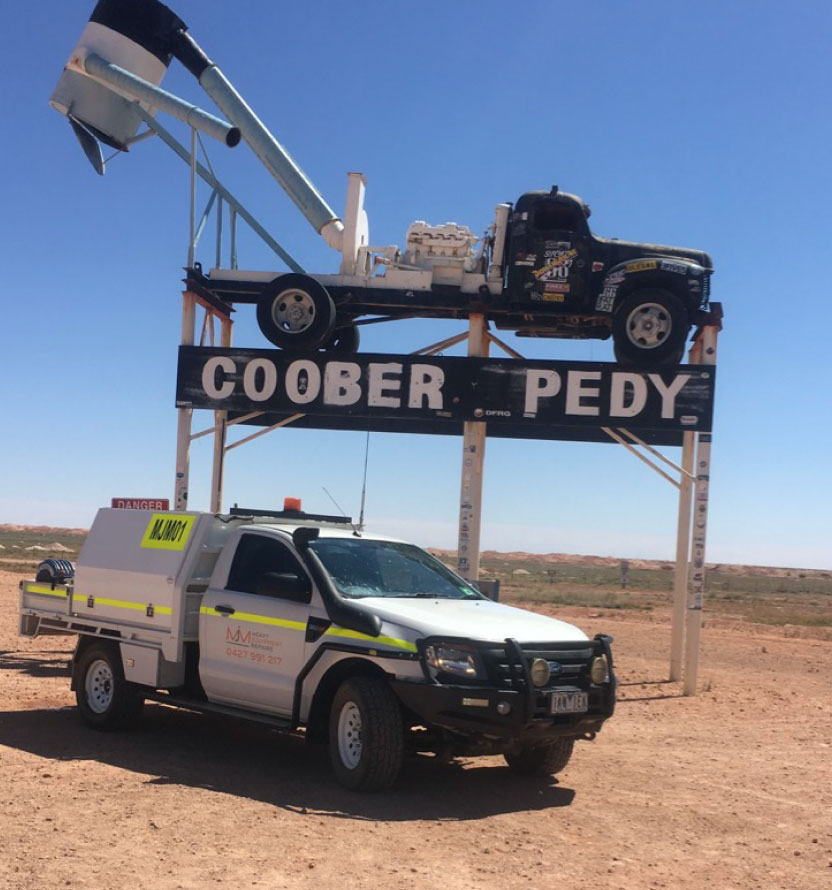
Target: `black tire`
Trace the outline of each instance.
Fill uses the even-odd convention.
[[[83,720],[91,727],[101,730],[123,729],[134,725],[140,716],[143,700],[136,687],[125,680],[119,650],[115,647],[100,643],[95,643],[86,647],[79,656],[75,669],[76,701]]]
[[[354,324],[346,323],[340,326],[336,326],[330,338],[324,343],[323,347],[324,351],[340,353],[353,353],[357,352],[360,344],[360,333],[359,328]]]
[[[330,756],[335,776],[342,785],[355,791],[374,791],[385,790],[393,785],[401,770],[404,748],[403,722],[399,703],[387,684],[383,680],[373,677],[355,677],[344,682],[337,691],[331,707],[329,728]]]
[[[621,364],[643,366],[658,366],[678,363],[682,358],[690,324],[688,313],[682,301],[673,292],[660,288],[643,288],[626,295],[616,310],[613,320],[613,337],[616,360]]]
[[[311,350],[320,348],[332,335],[335,323],[335,306],[328,292],[319,282],[305,275],[293,273],[278,277],[267,286],[258,301],[257,310],[257,321],[263,335],[275,345],[286,350]]]
[[[565,769],[572,755],[575,740],[571,738],[560,738],[551,743],[540,746],[529,746],[507,751],[503,755],[509,767],[515,772],[525,775],[554,775]]]

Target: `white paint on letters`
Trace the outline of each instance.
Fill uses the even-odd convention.
[[[677,375],[669,385],[665,385],[660,375],[651,373],[647,376],[656,388],[660,395],[662,400],[662,406],[661,417],[664,419],[672,419],[675,414],[675,401],[676,397],[680,391],[691,378],[691,374],[683,374]]]
[[[440,410],[444,407],[442,389],[445,379],[444,371],[437,366],[424,364],[413,364],[411,368],[411,378],[408,402],[408,408],[423,408],[424,400],[427,397],[427,408]]]
[[[287,396],[294,404],[307,404],[316,399],[320,392],[321,386],[321,376],[319,367],[314,362],[307,360],[299,360],[291,363],[286,371],[285,386]],[[298,384],[301,374],[305,374],[306,386],[302,391]]]
[[[539,400],[542,398],[553,397],[561,390],[561,376],[555,371],[549,370],[527,369],[526,376],[526,388],[524,413],[529,414],[537,414]]]
[[[598,398],[601,390],[596,386],[585,386],[584,382],[600,380],[602,375],[600,371],[569,371],[567,377],[566,405],[565,414],[570,415],[599,416],[600,408],[596,405],[586,405],[582,403],[582,399]]]
[[[390,363],[370,363],[368,367],[368,406],[398,408],[401,404],[401,396],[394,396],[385,394],[391,392],[399,392],[401,388],[401,378],[392,379],[386,375],[401,375],[403,367],[402,363],[392,362]]]
[[[216,399],[224,399],[231,395],[234,389],[234,383],[225,379],[218,388],[215,384],[217,368],[228,374],[236,372],[236,365],[230,357],[220,356],[209,359],[205,364],[202,373],[202,387],[207,396]]]
[[[628,372],[613,372],[611,376],[610,417],[634,417],[642,411],[646,403],[647,395],[647,384],[642,375]],[[625,405],[626,399],[631,396],[630,405]],[[628,394],[628,385],[631,389]]]
[[[259,402],[268,400],[275,392],[277,384],[277,371],[274,363],[267,359],[259,358],[248,363],[245,369],[243,379],[243,386],[246,396],[253,401]],[[257,389],[256,382],[257,371],[263,369],[263,384],[261,389]]]
[[[361,396],[361,389],[359,384],[361,369],[358,364],[351,362],[330,361],[326,364],[324,376],[324,403],[328,405],[352,405],[358,402]]]

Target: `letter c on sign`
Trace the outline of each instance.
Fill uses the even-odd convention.
[[[221,371],[225,374],[233,374],[237,369],[232,359],[227,357],[215,357],[210,359],[205,363],[202,374],[202,387],[208,397],[216,399],[224,399],[231,395],[234,389],[234,383],[226,380],[217,387],[217,371]]]

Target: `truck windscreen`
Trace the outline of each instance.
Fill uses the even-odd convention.
[[[470,584],[456,575],[430,554],[411,544],[355,538],[339,538],[319,537],[310,543],[310,547],[317,554],[340,593],[346,598],[383,597],[462,599],[483,599],[482,595]]]

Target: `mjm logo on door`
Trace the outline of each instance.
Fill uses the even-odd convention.
[[[173,550],[184,550],[193,525],[197,517],[193,515],[174,515],[163,513],[154,513],[150,520],[141,543],[142,548]]]

